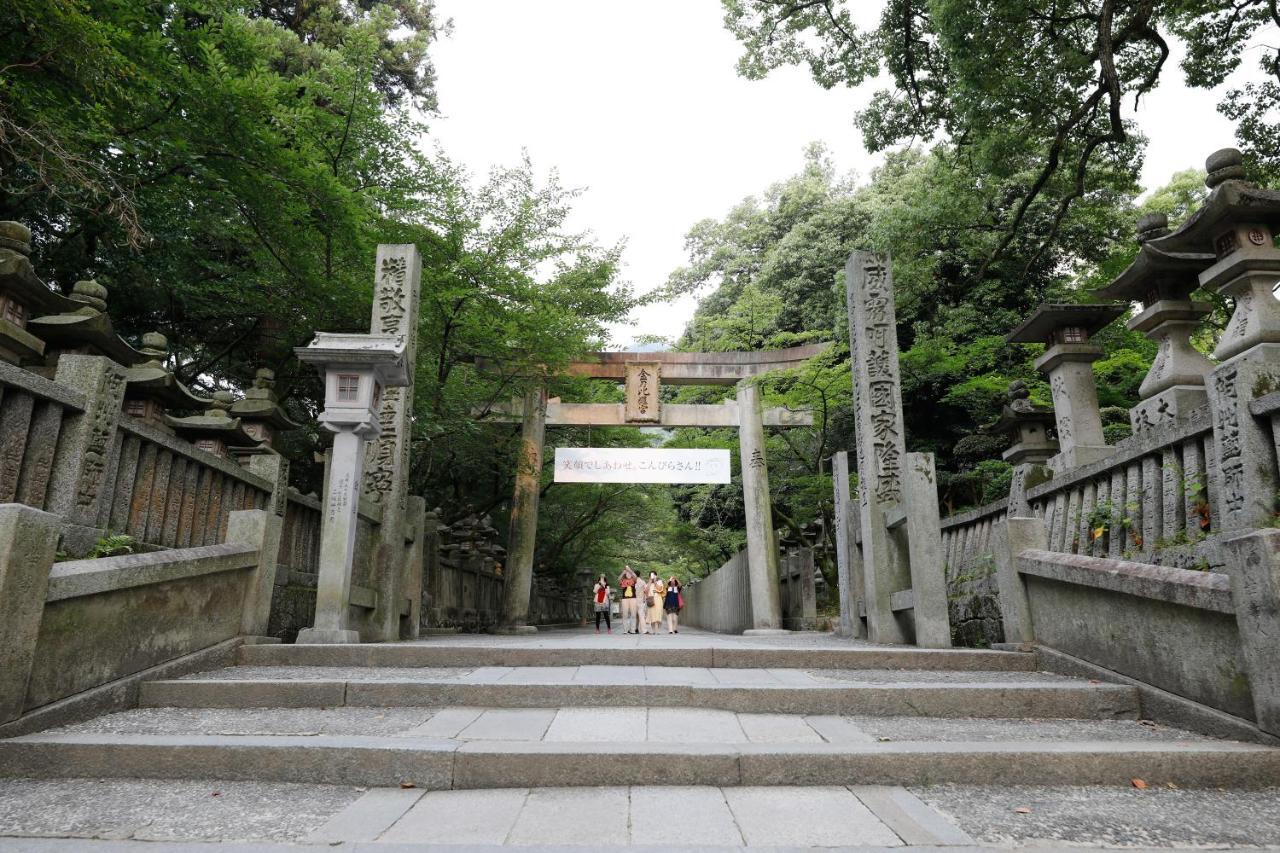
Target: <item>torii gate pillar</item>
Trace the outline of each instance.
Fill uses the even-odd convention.
[[[759,388],[748,381],[738,385],[737,399],[740,419],[739,436],[747,538],[748,574],[751,595],[753,628],[746,633],[782,632],[782,626],[776,533],[773,524],[763,426],[763,411]]]

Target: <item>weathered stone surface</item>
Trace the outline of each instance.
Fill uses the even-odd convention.
[[[1030,548],[1043,549],[1047,547],[1047,531],[1042,519],[1010,517],[996,526],[993,545],[999,589],[1005,641],[1015,643],[1027,643],[1035,641],[1035,630],[1025,585],[1018,569],[1018,556]]]
[[[847,451],[839,451],[832,456],[832,468],[834,495],[834,523],[836,528],[838,578],[838,594],[840,613],[840,636],[862,638],[866,637],[866,624],[858,614],[858,604],[865,601],[865,579],[860,546],[857,542],[856,530],[860,521],[858,505],[851,500],[850,471]]]
[[[905,526],[906,544],[913,597],[913,639],[916,645],[925,648],[948,648],[952,644],[947,601],[945,567],[941,541],[937,486],[933,454],[907,453],[905,457],[902,504],[908,513]]]
[[[1280,657],[1280,530],[1264,530],[1227,540],[1225,546],[1229,556],[1227,570],[1231,579],[1231,589],[1245,665],[1248,671],[1256,721],[1262,730],[1280,736],[1280,668],[1276,665]]]
[[[756,385],[745,383],[738,387],[738,401],[742,424],[739,431],[742,481],[747,532],[747,579],[750,586],[751,629],[783,629],[778,574],[778,546],[773,523],[767,461],[765,451],[760,391]]]
[[[547,398],[545,389],[538,387],[527,391],[524,401],[524,417],[509,526],[508,561],[504,576],[501,627],[507,631],[527,628],[530,598],[533,580],[533,567],[538,509],[541,486],[541,474],[545,434]]]
[[[904,643],[908,638],[904,623],[895,617],[888,598],[895,592],[912,586],[908,561],[885,526],[885,509],[902,501],[902,472],[906,450],[898,362],[898,337],[893,300],[893,285],[889,256],[854,251],[845,267],[845,285],[849,310],[849,343],[853,356],[853,384],[858,423],[858,498],[861,509],[862,554],[866,588],[867,635],[875,643]]]
[[[44,610],[49,571],[57,542],[57,516],[18,504],[2,504],[0,508],[0,724],[17,718],[23,711]]]

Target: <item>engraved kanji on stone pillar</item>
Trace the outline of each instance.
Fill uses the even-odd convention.
[[[905,446],[894,305],[889,255],[854,251],[845,267],[856,413],[858,471],[868,635],[872,642],[902,643],[909,639],[901,624],[894,617],[890,599],[893,592],[910,587],[909,572],[885,523],[885,510],[902,501]]]
[[[385,388],[378,409],[380,435],[372,442],[366,457],[363,496],[383,509],[377,546],[374,551],[373,579],[380,596],[372,622],[384,640],[398,639],[400,603],[403,597],[404,521],[409,485],[408,480],[413,398],[412,380],[408,386]],[[393,335],[405,344],[405,360],[411,375],[415,364],[420,294],[421,257],[414,244],[378,245],[371,334]]]

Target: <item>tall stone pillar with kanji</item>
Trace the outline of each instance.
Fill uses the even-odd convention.
[[[913,643],[928,647],[947,647],[950,640],[933,455],[906,452],[890,257],[886,254],[853,252],[845,268],[855,397],[860,512],[867,634],[874,643]]]
[[[366,456],[363,497],[381,510],[381,523],[371,557],[373,561],[371,578],[378,593],[377,605],[370,626],[381,640],[398,640],[401,607],[404,597],[405,523],[409,489],[410,451],[413,404],[413,384],[411,380],[407,386],[385,388],[378,409],[380,434],[371,444]],[[414,244],[384,244],[377,247],[374,300],[370,333],[377,335],[392,335],[405,344],[405,359],[411,379],[415,365],[420,296],[421,256]]]

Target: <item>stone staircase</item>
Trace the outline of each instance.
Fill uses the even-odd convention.
[[[0,743],[0,764],[4,776],[211,779],[456,789],[614,785],[822,785],[1025,784],[1128,785],[1133,778],[1185,787],[1270,785],[1280,779],[1280,749],[1209,738],[1140,721],[1139,696],[1131,687],[1036,672],[1034,654],[975,650],[938,651],[864,646],[709,643],[668,636],[615,639],[629,647],[472,638],[394,645],[330,646],[247,645],[240,648],[237,667],[143,684],[139,709]]]
[[[1280,840],[1280,748],[1209,738],[1141,719],[1140,697],[1133,687],[1039,672],[1033,653],[975,650],[936,651],[849,643],[813,634],[752,639],[695,633],[630,638],[568,631],[504,638],[462,635],[401,644],[336,646],[244,645],[231,667],[142,684],[139,708],[0,742],[0,848],[47,853],[86,849],[120,853],[218,841],[222,851],[359,850],[402,844],[415,851],[560,846],[723,849],[797,847],[976,849],[974,841],[1008,847],[1028,843],[1249,845]]]

